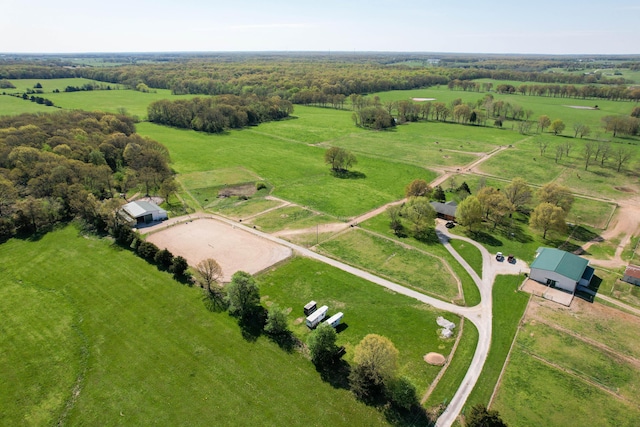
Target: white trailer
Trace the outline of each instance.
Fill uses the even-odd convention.
[[[328,306],[324,305],[315,311],[306,318],[306,325],[312,329],[316,327],[325,317],[328,311]]]
[[[343,313],[342,312],[338,312],[331,317],[326,321],[324,322],[330,325],[334,328],[335,328],[340,324],[343,317]]]

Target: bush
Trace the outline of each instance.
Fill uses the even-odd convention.
[[[155,254],[154,258],[154,262],[162,269],[167,270],[172,266],[173,260],[173,255],[170,251],[165,248],[165,249],[160,250]]]
[[[138,255],[148,261],[152,262],[160,249],[154,244],[150,242],[145,241],[141,241],[139,245],[137,246],[136,251]]]
[[[176,277],[180,277],[184,276],[186,271],[188,267],[188,264],[185,258],[181,256],[177,256],[173,258],[172,266],[171,266],[170,270]]]
[[[263,182],[256,182],[255,185],[257,191],[268,188],[267,187],[267,185]]]

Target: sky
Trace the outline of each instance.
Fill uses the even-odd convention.
[[[0,53],[152,52],[265,51],[378,51],[555,54],[640,54],[640,3],[636,0],[611,0],[607,2],[590,0],[487,1],[407,0],[402,1],[350,0],[293,1],[289,0],[113,0],[106,2],[71,0],[2,0],[2,20],[0,26]]]

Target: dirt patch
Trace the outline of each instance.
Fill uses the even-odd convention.
[[[587,106],[583,106],[567,105],[566,107],[577,109],[588,110],[598,110],[598,108],[594,107]]]
[[[176,255],[182,256],[193,266],[207,258],[213,258],[219,263],[223,271],[223,281],[228,282],[233,274],[240,270],[253,274],[261,271],[289,257],[293,253],[290,249],[237,228],[212,219],[199,219],[182,223],[163,229],[148,236],[147,240],[162,248],[166,248]]]
[[[249,197],[256,193],[256,188],[255,184],[250,183],[234,186],[226,187],[222,189],[218,192],[218,197],[246,196]]]
[[[636,193],[636,191],[632,189],[625,187],[621,187],[615,186],[614,188],[619,191],[629,193]]]
[[[433,101],[437,99],[435,98],[412,98],[413,101],[418,102]]]
[[[442,366],[446,363],[446,359],[442,354],[433,352],[430,352],[424,356],[424,361],[431,365],[438,366]]]

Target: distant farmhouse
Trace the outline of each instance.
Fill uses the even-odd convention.
[[[588,266],[588,260],[568,252],[557,249],[540,247],[537,251],[537,255],[530,267],[530,278],[538,282],[574,294],[578,285],[586,287],[589,285],[594,273],[594,269]]]
[[[450,221],[455,221],[456,215],[457,205],[455,201],[450,201],[445,203],[437,202],[430,202],[436,213],[437,217]]]
[[[638,286],[640,286],[640,266],[630,265],[626,268],[622,280],[628,283]]]
[[[132,225],[141,224],[147,224],[156,221],[166,220],[168,217],[166,211],[154,203],[145,201],[134,201],[124,205],[119,214],[128,222]]]

